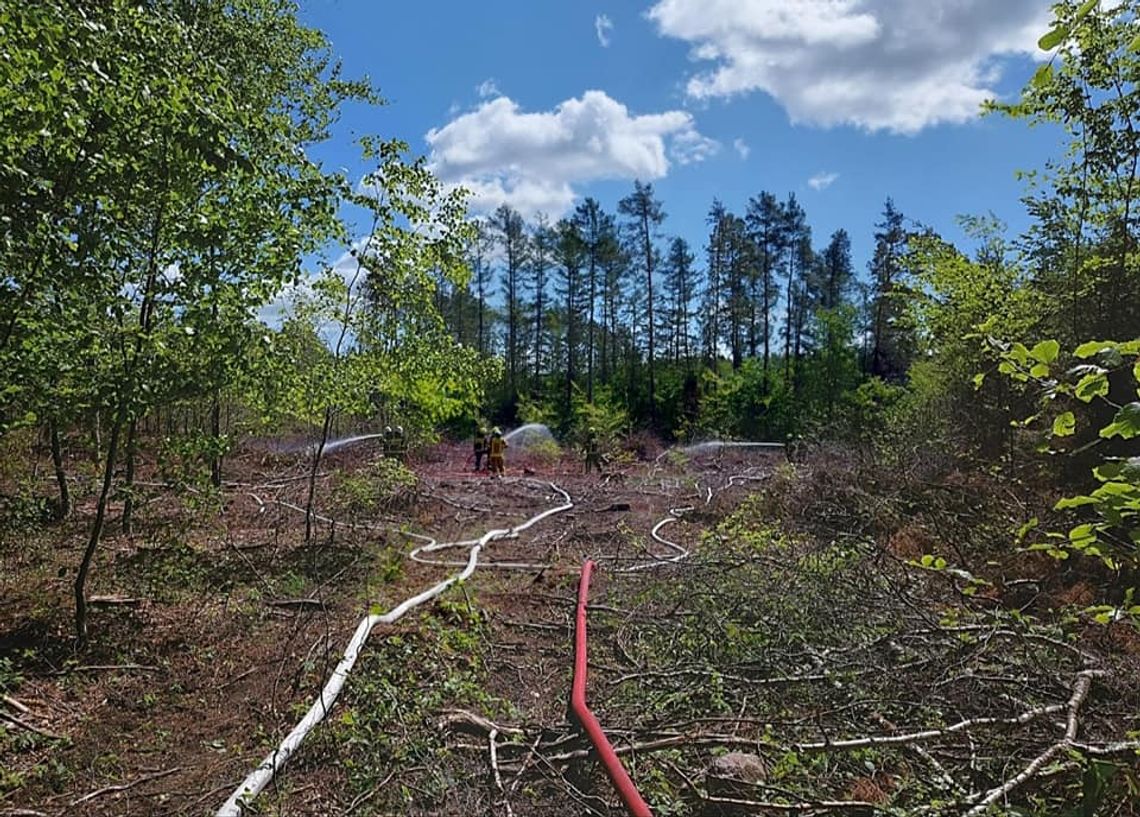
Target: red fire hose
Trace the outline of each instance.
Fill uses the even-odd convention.
[[[574,673],[572,685],[571,710],[574,717],[586,733],[627,810],[634,817],[652,817],[652,813],[635,786],[602,729],[600,723],[586,704],[587,664],[587,645],[586,610],[588,602],[590,578],[595,566],[593,561],[587,560],[582,566],[576,617]]]

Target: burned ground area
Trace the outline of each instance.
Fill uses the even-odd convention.
[[[492,529],[508,532],[483,544],[473,573],[394,622],[373,628],[335,704],[245,813],[269,815],[617,815],[625,811],[569,710],[578,575],[586,558],[599,566],[589,593],[589,702],[642,795],[657,815],[770,814],[1035,814],[1065,803],[1075,814],[1137,814],[1140,639],[1126,622],[1097,624],[1078,613],[1083,576],[1055,576],[1032,560],[987,559],[982,544],[961,542],[952,520],[1001,523],[987,485],[948,474],[882,477],[873,496],[861,466],[835,451],[806,452],[794,462],[762,449],[717,446],[628,453],[587,476],[579,460],[549,449],[511,453],[504,480],[472,473],[466,447],[446,444],[414,453],[409,480],[370,441],[331,452],[320,468],[309,542],[305,542],[308,457],[250,446],[230,463],[219,494],[143,480],[134,535],[109,535],[91,578],[91,645],[76,653],[71,636],[71,587],[92,505],[85,485],[73,519],[52,528],[11,515],[0,549],[0,815],[211,815],[296,724],[320,693],[362,617],[384,613],[467,566],[472,547]],[[510,530],[559,507],[523,531]]]

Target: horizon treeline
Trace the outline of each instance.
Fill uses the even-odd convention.
[[[869,376],[896,383],[903,380],[917,347],[904,316],[905,285],[902,280],[911,237],[918,233],[888,197],[874,232],[874,254],[863,281],[852,260],[850,235],[841,228],[819,243],[794,192],[782,200],[766,190],[751,198],[739,213],[714,200],[707,215],[708,235],[701,248],[666,232],[666,209],[650,184],[638,181],[612,212],[589,196],[557,223],[540,214],[529,222],[508,204],[477,221],[467,252],[471,281],[437,287],[437,305],[456,341],[504,361],[502,378],[490,386],[488,410],[498,421],[547,420],[564,431],[573,426],[577,403],[603,403],[623,414],[627,423],[674,439],[716,434],[778,438],[804,430],[811,421],[833,420],[845,397]],[[714,411],[701,411],[706,397],[732,399]]]

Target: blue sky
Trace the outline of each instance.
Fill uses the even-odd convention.
[[[856,266],[862,270],[871,252],[873,227],[889,194],[906,215],[961,241],[955,215],[992,212],[1018,232],[1027,225],[1015,170],[1037,168],[1064,149],[1056,131],[974,114],[982,98],[1012,98],[1035,69],[1035,39],[1048,28],[1049,0],[627,0],[591,4],[567,0],[389,3],[372,0],[301,0],[303,20],[326,33],[349,75],[368,75],[390,102],[381,109],[351,108],[320,159],[364,175],[351,138],[366,133],[402,138],[426,156],[444,181],[477,189],[473,210],[489,209],[505,200],[528,215],[541,210],[556,218],[588,194],[612,211],[637,177],[653,182],[668,215],[663,234],[684,236],[703,258],[706,213],[715,197],[737,213],[761,190],[799,197],[821,247],[833,230],[843,226],[851,234]]]

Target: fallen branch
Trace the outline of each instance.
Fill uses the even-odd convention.
[[[931,766],[935,773],[934,780],[946,790],[955,792],[959,795],[965,795],[968,791],[959,784],[940,762],[926,749],[917,743],[905,746],[906,750],[917,756]],[[883,726],[890,729],[897,728],[878,712],[874,718]]]
[[[1035,708],[1012,718],[997,718],[987,717],[964,720],[946,727],[894,735],[875,735],[858,738],[807,743],[792,743],[782,747],[784,751],[807,753],[860,749],[881,746],[893,746],[906,745],[963,732],[976,727],[996,727],[1024,725],[1042,717],[1062,711],[1067,707],[1059,704]],[[718,746],[756,748],[761,744],[757,740],[733,735],[711,734],[675,734],[635,743],[626,743],[615,748],[618,754],[633,752],[653,751],[683,746]],[[584,758],[590,756],[590,750],[581,749],[545,756],[550,762],[562,762]]]
[[[501,726],[477,714],[464,710],[453,710],[446,713],[440,720],[439,728],[449,728],[486,734],[493,732],[500,734],[520,736],[525,734],[524,730],[518,728]]]
[[[1064,736],[1035,758],[1020,772],[985,794],[963,817],[976,817],[985,813],[989,807],[1034,777],[1057,756],[1073,745],[1079,728],[1079,712],[1091,688],[1092,678],[1106,674],[1097,670],[1086,670],[1078,673],[1072,694],[1066,707],[1068,711],[1066,729]]]
[[[392,771],[379,783],[374,786],[367,792],[358,796],[348,804],[344,813],[346,817],[352,814],[358,808],[369,801],[378,792],[386,785],[388,784],[395,775],[397,771]]]
[[[943,728],[919,731],[898,735],[877,735],[845,740],[792,744],[790,748],[803,752],[856,749],[888,745],[905,745],[961,732],[977,727],[986,726],[1017,726],[1024,725],[1045,716],[1063,711],[1066,706],[1058,704],[1031,709],[1014,718],[1001,718],[985,717],[964,720]]]
[[[80,672],[121,671],[146,672],[159,672],[161,668],[149,665],[127,664],[120,665],[80,665],[56,671],[51,674],[59,676]]]
[[[138,598],[121,596],[105,595],[99,596],[91,596],[88,600],[89,605],[113,606],[118,605],[135,607],[141,604],[142,600]]]
[[[703,801],[712,804],[752,809],[759,811],[775,811],[791,813],[800,816],[822,812],[845,811],[872,812],[881,811],[880,807],[870,802],[858,801],[828,801],[785,803],[747,800],[743,799],[709,796],[702,796]]]
[[[24,714],[30,714],[31,710],[19,701],[7,695],[2,695],[0,698],[4,703]]]
[[[831,680],[828,674],[797,675],[762,678],[748,678],[743,676],[721,673],[711,669],[681,669],[677,670],[646,671],[627,674],[608,682],[612,687],[630,681],[652,677],[664,678],[686,676],[708,677],[715,674],[719,679],[755,686],[788,684],[806,682],[818,682]]]
[[[181,771],[180,766],[143,776],[128,783],[109,786],[92,792],[70,803],[72,807],[88,802],[104,795],[128,790],[144,783],[163,778]]]
[[[492,728],[488,735],[490,763],[492,769],[494,782],[498,791],[506,813],[507,817],[515,817],[503,784],[497,756],[497,750],[496,739],[499,733],[497,728]]]
[[[52,740],[67,740],[64,736],[42,729],[16,716],[0,712],[0,720],[7,722],[31,732]]]
[[[265,602],[268,606],[282,608],[295,608],[304,607],[320,609],[326,608],[324,602],[318,599],[306,598],[296,598],[292,599],[272,599]]]
[[[1140,739],[1131,741],[1123,741],[1105,744],[1070,743],[1070,748],[1084,754],[1096,757],[1107,757],[1132,753],[1140,753]]]

